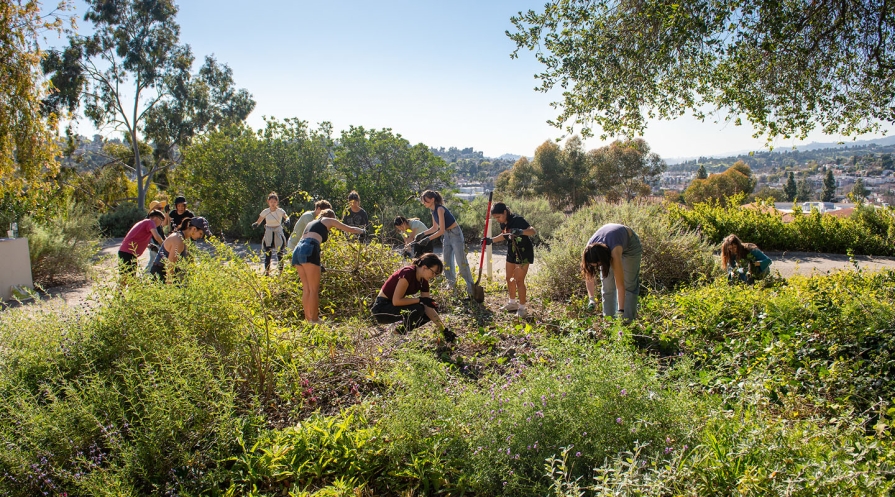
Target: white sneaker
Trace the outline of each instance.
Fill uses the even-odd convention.
[[[514,301],[513,302],[509,302],[500,308],[499,310],[508,312],[511,311],[516,311],[520,308],[518,303]]]
[[[527,309],[525,305],[519,305],[517,310],[516,312],[516,316],[521,318],[526,317],[528,313]]]

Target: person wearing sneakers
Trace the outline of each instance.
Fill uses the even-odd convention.
[[[170,227],[169,234],[177,229],[185,218],[194,218],[195,216],[193,212],[187,209],[187,202],[185,196],[177,196],[174,201],[174,210],[169,213]]]
[[[515,311],[517,316],[524,318],[527,314],[527,290],[525,279],[530,265],[534,259],[534,248],[530,237],[536,234],[536,230],[522,217],[511,212],[504,203],[500,202],[492,206],[491,213],[494,218],[500,225],[501,233],[493,238],[485,238],[485,243],[489,245],[493,242],[507,241],[508,245],[506,260],[506,279],[509,298],[507,304],[501,307],[501,311]],[[518,301],[515,299],[518,293]]]
[[[277,255],[279,272],[282,273],[283,265],[283,259],[287,242],[282,225],[289,222],[289,217],[285,211],[278,204],[279,200],[276,192],[271,192],[267,199],[268,207],[261,212],[257,221],[252,224],[253,229],[263,222],[265,225],[265,233],[262,240],[262,249],[265,256],[265,275],[269,275],[272,253],[275,248]]]
[[[431,211],[433,226],[421,234],[425,236],[416,242],[425,247],[430,245],[433,240],[439,237],[443,237],[443,253],[446,279],[452,289],[456,284],[456,276],[454,272],[454,267],[459,267],[459,273],[466,282],[467,295],[471,298],[474,294],[474,282],[466,255],[465,239],[462,231],[451,212],[443,204],[443,198],[438,191],[427,190],[419,197],[423,205]]]
[[[445,326],[437,312],[437,305],[431,298],[429,292],[429,282],[443,272],[444,265],[436,254],[427,253],[412,261],[410,266],[403,267],[392,274],[383,285],[371,309],[373,315],[377,322],[384,324],[389,323],[399,323],[396,328],[398,332],[403,333],[419,327],[431,321],[435,322],[441,329],[445,341],[452,343],[457,336]],[[411,297],[418,292],[420,297]]]
[[[581,256],[581,270],[584,277],[589,298],[588,308],[595,308],[595,278],[598,273],[601,275],[603,316],[612,317],[621,312],[624,319],[629,320],[636,318],[640,283],[639,277],[642,255],[642,247],[638,235],[629,227],[619,224],[606,224],[597,230],[590,239]]]
[[[330,229],[335,228],[348,233],[356,234],[362,237],[366,235],[366,229],[348,226],[338,221],[334,212],[329,208],[320,213],[318,219],[308,224],[302,237],[292,254],[292,263],[299,275],[302,285],[302,303],[305,319],[312,324],[322,324],[319,318],[319,294],[322,269],[321,260],[321,244],[328,240]]]
[[[314,210],[304,212],[298,219],[295,224],[291,235],[288,241],[287,246],[290,253],[294,250],[301,238],[307,225],[319,216],[319,215],[323,210],[332,209],[331,204],[325,200],[319,200],[314,205]]]

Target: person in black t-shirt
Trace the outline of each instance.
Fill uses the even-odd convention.
[[[169,213],[171,232],[175,231],[181,224],[184,219],[196,217],[193,212],[187,209],[187,202],[184,196],[179,196],[175,198],[174,203],[175,207],[173,211]]]
[[[521,216],[513,214],[504,203],[500,202],[492,206],[491,213],[495,220],[500,223],[501,233],[493,238],[485,238],[485,244],[507,240],[508,248],[506,260],[506,279],[509,297],[508,303],[500,309],[504,311],[515,311],[517,316],[524,318],[527,314],[527,290],[525,279],[530,265],[534,260],[534,253],[533,244],[530,237],[536,234],[536,230]],[[515,300],[518,292],[518,302]]]

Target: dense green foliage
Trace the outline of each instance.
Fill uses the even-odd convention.
[[[30,217],[22,218],[20,236],[27,237],[33,282],[46,287],[76,279],[82,279],[90,267],[99,244],[100,232],[95,215],[84,207],[71,201],[63,201],[45,214],[44,218],[37,219]]]
[[[562,301],[573,295],[584,295],[585,289],[579,278],[570,277],[579,273],[581,254],[589,239],[600,226],[609,223],[619,223],[630,226],[638,235],[644,248],[640,276],[643,289],[664,290],[710,277],[714,273],[715,263],[712,257],[712,246],[705,242],[693,229],[667,215],[664,206],[657,204],[614,204],[599,202],[585,207],[574,213],[554,234],[548,250],[540,250],[536,256],[541,263],[536,273],[532,275],[531,290],[543,296]]]
[[[146,218],[146,212],[133,203],[126,202],[119,205],[113,209],[101,215],[98,220],[99,226],[104,236],[109,237],[124,237],[133,226],[138,222]]]
[[[611,0],[552,0],[539,12],[532,10],[512,17],[516,32],[506,32],[516,45],[515,58],[520,50],[530,50],[545,67],[536,77],[541,81],[540,92],[562,87],[562,100],[553,104],[561,110],[554,124],[569,130],[579,123],[587,136],[595,124],[605,135],[642,134],[650,118],[674,119],[688,112],[700,118],[707,117],[706,107],[720,110],[735,125],[747,120],[756,130],[756,135],[803,138],[818,126],[827,134],[857,135],[880,130],[895,119],[892,110],[895,83],[890,77],[895,50],[889,42],[895,22],[895,6],[885,3],[848,0],[838,2],[735,0],[696,0],[684,3],[671,3],[661,0],[622,2]]]
[[[713,174],[704,179],[695,178],[683,193],[684,200],[691,205],[704,202],[709,199],[716,199],[723,200],[738,194],[751,194],[755,186],[755,180],[752,175],[751,169],[742,162],[738,162],[722,173]]]
[[[62,310],[46,304],[5,310],[0,315],[0,445],[0,493],[14,496],[46,493],[76,495],[208,494],[217,495],[521,495],[888,495],[895,482],[895,442],[891,435],[895,306],[895,273],[855,271],[731,286],[722,279],[691,280],[702,270],[673,272],[681,281],[666,284],[656,269],[637,322],[607,320],[585,310],[582,299],[534,298],[528,320],[505,315],[451,296],[437,282],[433,292],[459,341],[445,345],[430,325],[398,337],[373,324],[367,309],[383,280],[402,263],[396,252],[376,241],[365,246],[336,233],[323,249],[324,276],[320,303],[326,326],[307,326],[301,319],[301,289],[291,268],[279,277],[265,277],[226,246],[195,247],[179,284],[165,285],[142,278],[99,290],[94,304]],[[549,253],[571,243],[573,232],[584,238],[606,219],[628,222],[637,229],[647,250],[684,249],[696,254],[691,263],[712,275],[710,248],[696,234],[672,223],[659,206],[595,204],[570,217],[554,234]],[[566,291],[576,293],[583,285],[574,267],[564,273]],[[529,285],[543,294],[540,272],[561,271],[548,260]],[[649,263],[685,267],[677,253]],[[502,288],[492,282],[488,293],[499,294]]]
[[[756,244],[763,250],[811,251],[843,254],[848,253],[875,255],[895,255],[895,217],[891,209],[879,209],[872,206],[859,205],[849,217],[844,218],[821,214],[815,210],[809,213],[793,212],[792,222],[784,222],[783,217],[772,207],[760,206],[753,208],[743,208],[739,206],[741,199],[734,199],[724,204],[716,200],[695,205],[692,209],[674,205],[668,206],[670,216],[692,229],[699,229],[707,239],[718,244],[728,234],[735,234],[745,241]]]

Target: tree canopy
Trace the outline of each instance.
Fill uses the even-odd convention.
[[[852,135],[876,131],[884,124],[895,122],[895,42],[895,3],[860,0],[823,1],[695,0],[689,2],[602,0],[550,0],[542,12],[528,11],[511,18],[516,30],[506,34],[516,43],[515,58],[521,50],[531,50],[546,69],[538,75],[540,92],[562,87],[562,101],[554,103],[561,113],[551,124],[573,131],[576,124],[587,137],[599,126],[603,136],[641,134],[650,118],[674,119],[688,112],[703,120],[709,107],[719,111],[723,119],[739,124],[746,120],[756,128],[756,136],[803,138],[817,126],[828,134]]]
[[[738,194],[744,194],[742,198],[753,192],[756,183],[751,170],[744,162],[737,162],[722,173],[709,175],[707,179],[694,179],[683,194],[685,201],[691,205],[704,202],[709,199],[715,199],[722,200],[733,197]]]

